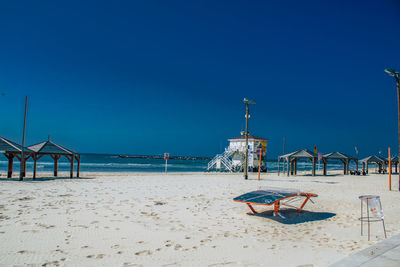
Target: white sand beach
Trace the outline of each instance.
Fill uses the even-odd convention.
[[[205,174],[199,173],[177,174],[132,174],[82,173],[83,178],[75,179],[66,178],[27,180],[23,182],[0,178],[0,266],[268,266],[326,266],[384,239],[381,223],[373,223],[371,229],[371,241],[367,241],[367,235],[360,236],[360,204],[359,195],[370,194],[380,195],[385,214],[385,220],[388,238],[400,232],[398,222],[400,218],[400,192],[388,190],[388,175],[350,176],[278,176],[274,174],[263,174],[260,182],[254,174],[250,175],[250,180],[246,181],[238,174]],[[313,203],[308,202],[303,213],[288,212],[288,222],[283,222],[269,212],[258,216],[251,215],[247,205],[232,201],[233,197],[256,189],[260,186],[290,188],[318,194]],[[398,188],[397,176],[393,176],[393,189]],[[257,205],[258,210],[272,210]]]

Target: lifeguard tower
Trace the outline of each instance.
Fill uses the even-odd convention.
[[[225,171],[236,172],[243,171],[243,169],[245,158],[245,151],[246,147],[245,136],[239,136],[239,137],[228,139],[230,145],[225,149],[224,153],[216,155],[208,164],[207,171],[211,171],[215,169],[217,171]],[[248,137],[248,166],[250,171],[258,171],[260,163],[260,148],[261,150],[261,171],[266,171],[267,147],[267,139],[266,139],[250,135]]]

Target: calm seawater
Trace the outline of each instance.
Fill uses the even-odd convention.
[[[161,159],[148,159],[126,158],[121,158],[117,155],[85,154],[81,154],[81,171],[84,172],[164,172],[165,168],[165,160]],[[168,172],[203,172],[207,169],[208,160],[188,160],[168,159]],[[43,156],[37,163],[37,172],[49,172],[53,171],[53,162],[51,158],[47,156]],[[59,161],[59,171],[70,171],[70,164],[63,156]],[[7,170],[8,162],[5,157],[0,157],[0,173],[5,173]],[[277,160],[272,160],[267,162],[268,172],[277,172]],[[311,170],[311,162],[299,162],[297,167],[299,171],[304,170]],[[340,163],[331,163],[327,165],[329,170],[339,170],[343,169],[343,165]],[[30,159],[27,163],[27,171],[30,172],[33,168],[33,161]],[[14,160],[14,171],[18,171],[20,165],[18,160]],[[351,164],[350,168],[354,168],[354,164]],[[320,167],[322,171],[322,163]],[[75,164],[75,171],[76,169],[76,162]]]

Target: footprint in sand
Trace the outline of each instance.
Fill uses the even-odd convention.
[[[153,253],[149,250],[141,250],[143,251],[139,251],[134,254],[139,256],[143,255],[150,255]]]
[[[126,263],[123,263],[123,267],[135,267],[133,266],[137,267],[141,267],[145,265],[137,264],[128,262],[124,262]]]
[[[60,266],[59,261],[53,261],[51,262],[46,262],[41,265],[41,266],[45,266],[43,267],[48,266]]]

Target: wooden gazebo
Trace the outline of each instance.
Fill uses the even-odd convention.
[[[16,143],[6,139],[2,137],[0,137],[0,154],[4,154],[4,155],[8,160],[8,170],[7,177],[11,179],[13,172],[13,168],[14,158],[16,158],[20,161],[21,161],[22,151],[22,146]],[[24,159],[25,157],[24,163],[25,163],[23,167],[22,175],[24,178],[26,171],[26,162],[29,158],[34,156],[34,152],[32,150],[25,148],[24,151]]]
[[[79,177],[80,171],[80,155],[76,153],[71,150],[64,147],[53,142],[52,142],[49,137],[48,141],[47,141],[27,147],[34,152],[33,158],[34,162],[34,172],[33,177],[36,178],[36,165],[38,160],[45,155],[49,155],[54,161],[54,176],[58,177],[58,161],[63,155],[67,158],[71,165],[70,172],[70,177],[73,178],[74,168],[74,161],[77,160],[77,177]]]
[[[323,155],[322,159],[323,163],[323,175],[327,175],[327,164],[329,160],[339,160],[343,163],[344,167],[344,171],[343,172],[345,175],[348,174],[349,170],[350,161],[353,160],[357,166],[358,169],[358,160],[355,158],[349,156],[340,152],[333,152],[331,153],[330,153]]]
[[[280,172],[280,163],[282,159],[284,163],[283,166],[283,172],[285,172],[285,164],[287,167],[287,174],[288,176],[297,174],[297,162],[301,159],[308,159],[311,161],[312,165],[312,176],[315,176],[316,165],[317,157],[314,153],[308,150],[305,149],[283,155],[278,157],[278,176]]]
[[[370,156],[361,160],[363,167],[363,172],[364,172],[368,173],[369,164],[373,163],[378,165],[379,172],[381,172],[385,165],[386,160],[378,156],[374,155]]]

